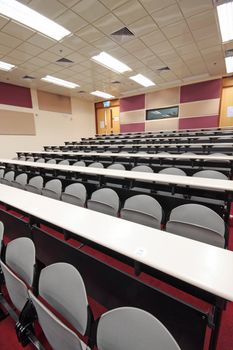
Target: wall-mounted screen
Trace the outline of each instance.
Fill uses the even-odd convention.
[[[165,118],[178,118],[179,110],[179,106],[171,106],[173,107],[159,108],[147,110],[146,111],[146,120],[167,119]]]

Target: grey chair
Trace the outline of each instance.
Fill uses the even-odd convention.
[[[58,164],[61,165],[69,165],[69,161],[67,160],[61,160],[61,162],[60,160]]]
[[[92,193],[91,197],[92,198],[87,201],[87,208],[96,211],[107,214],[113,216],[117,216],[118,214],[120,203],[119,198],[117,194],[114,190],[107,188],[102,188]]]
[[[180,347],[164,325],[151,314],[143,310],[131,307],[121,307],[107,312],[100,317],[97,329],[97,346],[99,350],[141,350],[148,349],[180,350]]]
[[[3,178],[0,178],[0,183],[6,185],[11,185],[11,183],[14,179],[15,175],[15,172],[13,171],[8,171],[4,174]]]
[[[118,163],[114,163],[110,165],[106,168],[108,169],[119,170],[125,170],[125,166],[122,164]]]
[[[193,173],[193,177],[209,178],[216,179],[228,180],[228,177],[224,174],[218,171],[212,170],[201,170],[203,171],[199,171],[194,174]]]
[[[30,157],[26,159],[26,161],[33,162],[34,162],[34,157]]]
[[[45,163],[50,164],[56,164],[56,160],[54,159],[50,159]]]
[[[21,157],[17,158],[18,160],[22,161],[26,161],[26,157],[24,156],[19,156]]]
[[[74,163],[73,162],[72,166],[76,166],[85,167],[86,165],[84,161],[78,161]]]
[[[61,196],[61,200],[68,203],[82,207],[85,207],[86,200],[87,194],[86,189],[84,185],[80,183],[75,183],[66,187],[64,192],[62,192]]]
[[[28,184],[25,185],[25,190],[33,193],[40,194],[41,194],[43,186],[43,183],[44,181],[42,176],[34,176],[34,177],[30,179]]]
[[[27,185],[28,175],[25,173],[21,173],[23,174],[20,174],[16,176],[14,181],[11,181],[11,186],[16,188],[24,190],[25,188],[26,183]]]
[[[186,176],[186,173],[181,169],[174,167],[167,167],[169,168],[165,168],[159,171],[158,173],[163,174],[173,175],[180,176]]]
[[[50,198],[56,199],[60,199],[61,195],[62,188],[62,184],[60,180],[56,179],[52,179],[54,180],[50,180],[46,183],[44,188],[42,188],[42,195],[46,196]]]
[[[93,168],[104,168],[103,164],[99,162],[95,162],[91,163],[88,167]]]
[[[43,158],[39,158],[35,161],[38,163],[45,163],[45,159]]]
[[[76,330],[82,335],[87,334],[89,330],[90,312],[84,283],[81,276],[74,266],[66,263],[56,263],[44,268],[41,272],[39,280],[39,296],[71,325]],[[58,350],[75,350],[73,349],[82,350],[89,349],[73,331],[69,328],[51,311],[29,290],[29,295],[36,310],[39,322],[46,337],[52,348]]]
[[[1,259],[0,263],[3,272],[7,290],[11,300],[14,305],[18,311],[22,310],[28,298],[28,286],[31,287],[33,283],[34,270],[35,260],[35,249],[34,244],[32,240],[26,237],[21,237],[12,241],[6,246],[5,264]]]
[[[209,208],[205,206],[198,204],[194,204],[192,203],[179,206],[173,209],[170,214],[169,220],[166,225],[166,231],[188,238],[212,245],[223,248],[225,245],[225,224],[223,219],[215,212]]]
[[[0,221],[0,260],[1,258],[1,252],[3,244],[4,229],[4,225],[3,222]]]
[[[0,182],[1,180],[4,176],[4,169],[1,169],[0,167]]]
[[[208,158],[219,157],[223,158],[226,157],[226,154],[222,153],[211,153],[213,154],[209,154],[208,157]],[[219,161],[217,162],[225,162],[227,161],[223,159]],[[229,160],[228,159],[227,163],[231,162]],[[204,160],[204,162],[207,162],[207,160]]]
[[[143,195],[138,195],[130,197],[126,200],[122,209],[119,216],[123,219],[144,225],[158,229],[162,228],[161,227],[161,223],[163,216],[163,212],[162,208],[156,199],[147,195],[141,194]]]
[[[140,172],[153,173],[153,169],[146,165],[139,165],[134,167],[130,170],[133,171]],[[152,190],[143,187],[133,186],[131,189],[135,191],[143,192],[146,193],[150,193],[151,191]],[[151,183],[151,181],[140,181],[143,183]]]

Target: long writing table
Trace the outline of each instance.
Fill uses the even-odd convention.
[[[93,243],[98,247],[104,247],[109,252],[113,252],[128,259],[141,267],[141,271],[157,271],[189,286],[210,295],[210,299],[214,305],[213,312],[207,316],[211,319],[213,329],[209,349],[215,349],[222,309],[226,301],[233,301],[233,253],[229,251],[141,225],[48,198],[0,184],[0,202],[26,213],[32,218],[38,219],[70,232],[77,237]],[[96,283],[103,283],[106,288],[104,278],[112,277],[112,283],[115,287],[113,278],[117,277],[118,286],[115,291],[115,295],[111,288],[113,304],[117,304],[116,300],[121,299],[120,294],[124,295],[124,300],[134,305],[141,305],[149,292],[147,286],[122,272],[110,270],[110,276],[105,274],[99,263],[93,261],[94,266],[87,265],[87,256],[79,250],[73,248],[62,241],[35,227],[29,225],[18,218],[13,219],[19,224],[14,227],[9,220],[13,220],[12,215],[0,209],[0,219],[6,224],[6,228],[11,227],[16,236],[21,234],[23,224],[24,235],[31,234],[36,246],[37,258],[44,264],[63,260],[75,263],[81,271],[85,281],[89,273],[94,280],[89,280],[90,290],[95,289],[93,285],[95,281],[94,275],[101,273]],[[161,309],[161,303],[158,307],[158,302],[167,298],[169,310],[163,309],[161,314],[166,320],[166,324],[176,338],[183,350],[197,350],[202,349],[206,324],[205,319],[206,315],[202,314],[202,321],[196,316],[200,316],[199,309],[190,307],[189,314],[187,305],[179,304],[181,309],[178,313],[177,299],[170,299],[168,295],[159,296],[158,290],[154,289],[150,291],[151,303]],[[138,288],[145,288],[145,294],[138,294],[136,290],[128,296],[128,291],[125,287],[134,287],[136,282]],[[184,319],[171,320],[182,310]],[[181,330],[179,322],[187,328]],[[201,333],[197,338],[196,330]],[[89,264],[94,258],[89,257]],[[146,298],[146,308],[148,308],[148,301]],[[126,283],[123,287],[119,282]],[[191,320],[186,318],[191,316]],[[187,336],[192,338],[187,340]],[[97,286],[97,295],[99,291]]]

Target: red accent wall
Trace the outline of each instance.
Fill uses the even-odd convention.
[[[145,107],[145,94],[141,94],[143,95],[139,95],[125,98],[120,99],[120,112],[123,112],[137,110],[144,109]]]
[[[186,129],[203,128],[207,128],[218,127],[219,123],[219,116],[208,116],[204,117],[200,117],[184,118],[180,118],[179,121],[179,129]]]
[[[120,131],[121,133],[128,132],[144,132],[145,130],[145,123],[132,123],[130,124],[121,124],[120,127]]]
[[[28,88],[0,82],[0,104],[3,104],[16,106],[21,107],[32,108],[32,102],[30,89]]]
[[[181,87],[181,90],[180,103],[190,102],[204,100],[210,99],[219,98],[221,94],[221,89],[222,81],[221,79],[217,79],[215,80],[214,80],[203,82],[187,85]]]

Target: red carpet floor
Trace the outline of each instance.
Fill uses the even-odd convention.
[[[224,311],[222,321],[217,349],[218,350],[233,350],[233,303],[228,303],[226,311]],[[18,342],[14,330],[14,321],[8,317],[6,319],[0,322],[0,350],[14,350],[23,349]],[[196,298],[181,292],[172,287],[169,286],[145,274],[143,274],[139,277],[144,281],[173,295],[180,296],[178,297],[188,302],[205,310],[208,310],[209,306],[207,303],[201,301]],[[117,267],[128,273],[133,273],[132,269],[126,265],[104,254],[98,252],[89,247],[85,246],[82,249],[89,252],[112,265]],[[102,306],[98,304],[93,300],[90,299],[90,304],[95,317],[96,318],[106,311]],[[39,330],[38,332],[39,338],[47,350],[52,350]],[[233,251],[233,226],[230,229],[230,234],[229,249]],[[51,234],[61,237],[61,234],[44,226],[43,229],[47,230]],[[76,246],[80,244],[76,241],[70,239],[69,243]],[[26,350],[34,349],[33,345],[27,345]],[[206,346],[203,350],[207,350]]]

